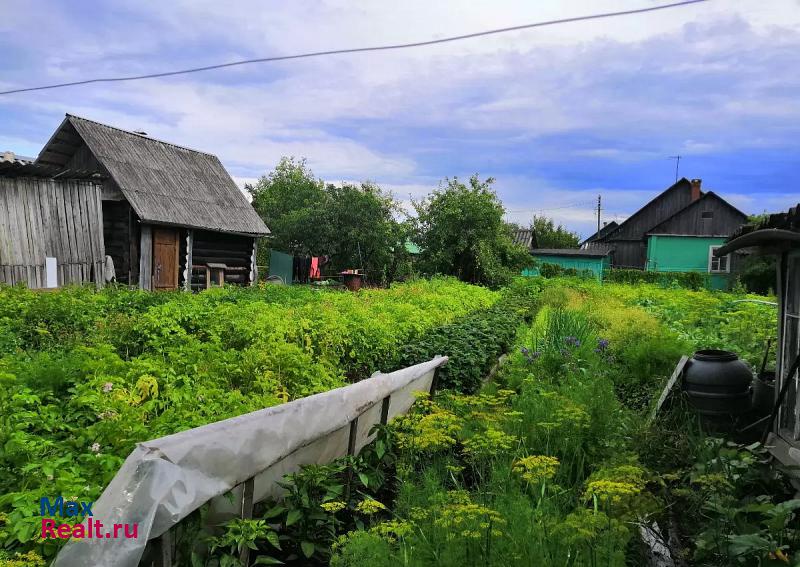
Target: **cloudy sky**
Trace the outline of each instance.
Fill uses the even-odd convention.
[[[524,222],[540,210],[587,236],[592,230],[596,195],[603,194],[604,220],[623,219],[675,180],[675,163],[667,157],[681,154],[681,176],[702,178],[704,184],[749,214],[784,209],[800,201],[800,0],[712,0],[705,3],[653,13],[537,29],[422,48],[271,63],[176,77],[0,96],[0,149],[35,156],[67,112],[217,154],[240,185],[269,171],[283,154],[305,157],[316,174],[330,181],[372,179],[404,200],[426,194],[445,176],[492,175],[512,220]],[[98,77],[148,73],[249,58],[414,41],[573,16],[653,6],[655,0],[604,0],[474,1],[446,0],[278,2],[255,0],[136,0],[94,1],[0,0],[0,89]]]

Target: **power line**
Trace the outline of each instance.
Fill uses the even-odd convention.
[[[0,91],[0,95],[43,90],[96,83],[122,82],[187,74],[244,65],[343,54],[403,49],[427,46],[528,29],[583,21],[639,14],[705,2],[709,0],[684,0],[682,1],[637,9],[573,17],[502,28],[425,41],[378,46],[329,50],[290,55],[250,59],[179,70],[139,75],[91,79],[41,86],[20,88],[4,91]]]
[[[521,209],[507,210],[506,213],[516,213],[537,212],[557,210],[579,207],[584,206],[590,204],[594,204],[595,201],[591,200],[592,201],[586,201],[553,207],[545,208]]]

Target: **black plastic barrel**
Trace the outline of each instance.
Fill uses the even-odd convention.
[[[683,387],[691,404],[699,414],[712,417],[735,416],[743,414],[750,410],[752,397],[751,386],[753,375],[751,369],[732,352],[720,350],[701,350],[696,352],[685,367],[683,377]]]
[[[768,416],[773,409],[775,401],[775,371],[764,371],[759,374],[757,378],[753,381],[753,397],[752,408],[756,415],[760,417]]]

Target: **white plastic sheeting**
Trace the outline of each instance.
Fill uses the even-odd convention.
[[[103,566],[136,567],[141,559],[147,540],[160,536],[206,502],[215,498],[213,508],[219,511],[231,506],[227,498],[220,496],[254,476],[254,502],[281,494],[276,482],[305,464],[325,464],[348,453],[349,423],[358,416],[356,452],[370,441],[369,430],[379,421],[383,398],[390,396],[389,418],[408,411],[414,400],[413,392],[430,390],[436,368],[447,362],[447,357],[436,357],[430,361],[387,374],[375,373],[369,379],[344,387],[139,444],[93,506],[93,519],[104,523],[104,529],[115,523],[138,524],[138,537],[134,539],[94,539],[70,540],[57,556],[53,567]]]

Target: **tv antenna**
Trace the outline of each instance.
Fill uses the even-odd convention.
[[[675,182],[677,182],[679,177],[679,164],[681,159],[681,155],[677,155],[673,156],[668,156],[668,159],[673,159],[676,161],[675,176]]]

